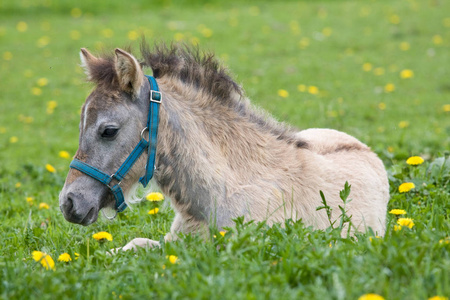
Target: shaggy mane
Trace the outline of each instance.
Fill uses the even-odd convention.
[[[222,100],[228,100],[233,92],[243,95],[243,93],[239,85],[234,82],[229,75],[227,69],[223,67],[213,53],[200,51],[197,46],[193,47],[183,44],[173,44],[168,45],[164,43],[156,44],[151,51],[149,47],[144,40],[141,44],[141,51],[144,61],[144,65],[150,67],[153,71],[153,77],[158,78],[166,76],[171,76],[177,78],[187,84],[203,90],[217,99]]]
[[[178,79],[184,83],[206,92],[213,97],[216,101],[220,101],[223,105],[228,106],[263,130],[268,131],[275,135],[280,140],[284,140],[290,144],[294,144],[300,148],[308,147],[305,141],[299,140],[296,136],[297,131],[283,124],[278,123],[269,116],[261,112],[257,112],[252,109],[244,102],[232,96],[236,94],[243,97],[244,93],[240,86],[231,78],[226,68],[222,66],[213,53],[200,51],[197,46],[189,46],[185,44],[173,44],[168,45],[164,43],[155,44],[151,49],[144,39],[141,44],[141,54],[143,58],[142,66],[150,67],[153,71],[153,75],[156,79],[168,76]],[[109,90],[114,90],[118,88],[118,81],[116,72],[114,66],[114,55],[105,54],[100,57],[97,63],[90,67],[91,77],[89,80]],[[131,53],[130,49],[126,49],[127,52]]]

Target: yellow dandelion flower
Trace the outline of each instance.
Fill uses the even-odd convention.
[[[364,63],[362,66],[363,71],[367,72],[371,71],[373,67],[371,63]]]
[[[174,38],[176,41],[180,41],[184,40],[184,34],[179,32],[177,32],[176,34],[175,32]]]
[[[406,161],[407,164],[415,166],[418,165],[422,164],[424,161],[424,159],[422,157],[418,156],[411,156],[413,157],[409,157]]]
[[[61,254],[58,258],[58,261],[63,262],[67,262],[72,261],[72,260],[71,256],[67,253],[65,253]]]
[[[42,90],[41,89],[37,87],[33,87],[31,90],[31,93],[36,96],[38,96],[42,94]]]
[[[28,202],[31,206],[33,204],[34,198],[32,197],[26,197],[27,204]]]
[[[55,111],[54,110],[57,106],[58,105],[57,102],[52,100],[47,102],[47,106],[46,110],[47,114],[51,114]]]
[[[304,49],[308,47],[310,44],[310,39],[306,37],[302,37],[298,43],[298,47],[301,49]]]
[[[227,231],[220,231],[219,233],[222,237],[225,236],[226,232]]]
[[[402,226],[400,225],[394,225],[394,231],[401,231],[402,230]]]
[[[135,40],[139,38],[139,36],[137,32],[138,31],[132,30],[128,32],[127,36],[129,40]]]
[[[80,254],[75,252],[74,254],[75,260],[78,260],[80,255]]]
[[[70,158],[70,154],[66,151],[62,150],[64,151],[60,151],[59,153],[59,157],[66,159]]]
[[[190,40],[190,43],[195,46],[199,44],[200,40],[196,37],[192,37]]]
[[[408,79],[414,77],[414,72],[412,70],[408,69],[405,69],[400,72],[400,77],[403,79]]]
[[[108,28],[101,30],[101,35],[106,38],[110,38],[114,36],[114,31],[111,29]]]
[[[374,237],[369,237],[370,242],[373,242],[374,239],[381,239],[381,236],[376,236]]]
[[[329,37],[327,36],[331,36],[332,32],[332,28],[328,27],[325,27],[322,31],[323,35]]]
[[[205,27],[205,29],[204,27],[201,31],[201,33],[204,37],[209,38],[213,35],[213,31],[210,29]]]
[[[94,233],[92,237],[97,240],[100,241],[105,240],[112,241],[113,239],[111,234],[107,232],[103,231],[102,232]]]
[[[47,107],[49,108],[53,108],[53,109],[57,107],[57,105],[58,105],[56,101],[51,101],[47,102]]]
[[[21,21],[17,23],[16,27],[17,31],[22,32],[23,32],[27,31],[28,27],[27,23],[23,21]]]
[[[377,294],[371,293],[367,294],[365,294],[359,297],[358,300],[384,300],[384,297],[381,296]]]
[[[326,113],[328,117],[332,118],[336,118],[338,115],[337,111],[331,110],[329,111],[326,112]]]
[[[42,201],[39,205],[39,209],[49,209],[49,205],[47,203],[43,202]]]
[[[258,16],[260,13],[260,11],[259,7],[255,6],[253,6],[249,8],[249,11],[250,15],[254,16]]]
[[[411,228],[415,225],[413,221],[413,219],[409,218],[399,218],[397,221],[397,223],[398,225],[406,227]]]
[[[383,102],[381,102],[378,104],[378,108],[381,110],[385,110],[386,108],[386,104]]]
[[[33,71],[29,69],[28,69],[24,71],[24,76],[28,78],[32,77],[33,75]]]
[[[160,201],[164,200],[164,197],[162,193],[156,192],[152,192],[154,193],[150,193],[146,196],[146,200],[151,201]]]
[[[445,27],[450,27],[450,18],[444,18],[442,22]]]
[[[291,20],[289,23],[290,30],[291,30],[294,35],[297,35],[301,33],[301,30],[299,24],[296,20]]]
[[[45,167],[47,171],[51,173],[55,173],[56,171],[56,170],[52,165],[48,164],[46,164]]]
[[[277,93],[278,95],[279,96],[283,98],[287,98],[289,96],[289,92],[283,89],[279,89]]]
[[[10,136],[9,142],[13,144],[18,142],[18,137],[14,136],[12,136],[11,138]]]
[[[100,50],[102,50],[105,46],[105,44],[101,41],[96,41],[94,45],[95,45],[95,49]]]
[[[410,191],[410,190],[415,188],[415,187],[414,183],[410,182],[404,182],[406,183],[402,183],[399,187],[399,189],[398,187],[400,193],[405,193]]]
[[[440,296],[434,296],[430,298],[427,299],[430,300],[448,300],[448,297]]]
[[[228,61],[229,59],[229,55],[228,53],[224,53],[220,55],[220,58],[224,61]],[[252,77],[252,78],[257,80],[258,78],[256,76]]]
[[[396,25],[400,23],[400,17],[398,15],[394,14],[393,16],[392,14],[389,18],[389,22],[392,24]]]
[[[434,35],[432,39],[432,41],[435,45],[439,45],[443,43],[443,39],[442,36],[438,35]]]
[[[43,252],[39,251],[33,251],[32,253],[32,257],[36,262],[40,262],[42,266],[46,268],[48,270],[49,268],[53,270],[55,268],[55,264],[54,261],[51,257],[51,256]]]
[[[40,38],[39,38],[36,44],[39,48],[42,48],[46,46],[50,43],[50,38],[48,36],[44,36]]]
[[[308,89],[308,93],[315,95],[316,95],[320,92],[319,91],[318,87],[314,86],[309,86]]]
[[[232,27],[234,27],[238,26],[239,22],[239,20],[235,17],[230,17],[229,21],[228,19],[228,24]]]
[[[401,42],[399,46],[400,50],[404,51],[408,51],[410,48],[410,44],[407,42]]]
[[[306,90],[306,85],[302,84],[300,84],[297,86],[297,90],[301,92],[305,92]]]
[[[378,67],[373,70],[373,71],[376,76],[380,76],[384,74],[385,72],[384,68],[380,67]]]
[[[389,211],[389,214],[400,215],[406,214],[406,211],[402,209],[391,209],[393,210]]]
[[[445,237],[447,238],[441,239],[439,240],[439,244],[444,245],[450,244],[450,237]]]
[[[178,258],[178,257],[174,255],[170,255],[165,257],[168,258],[170,262],[170,263],[175,264],[177,262]]]
[[[400,122],[399,122],[398,126],[402,129],[409,127],[410,124],[409,121],[402,121]]]
[[[39,78],[37,81],[37,85],[41,87],[46,86],[48,83],[48,79],[46,78]]]
[[[70,30],[70,38],[73,40],[79,40],[81,38],[81,34],[80,32],[76,30],[72,30],[71,32]]]
[[[450,104],[447,104],[443,105],[443,111],[446,112],[450,112]]]
[[[13,58],[13,54],[11,52],[7,51],[3,53],[3,59],[7,61],[11,60]]]
[[[81,9],[77,8],[72,8],[71,12],[70,13],[73,18],[77,18],[81,17],[82,13]]]
[[[15,185],[15,188],[20,188],[21,187],[21,183],[19,182],[18,181]]]
[[[159,212],[159,208],[155,208],[148,211],[149,216],[150,215],[153,215],[158,213]]]
[[[354,50],[351,48],[347,48],[344,52],[346,55],[350,56],[354,55]]]
[[[386,93],[393,92],[395,89],[395,85],[391,83],[389,83],[385,85],[384,90]]]

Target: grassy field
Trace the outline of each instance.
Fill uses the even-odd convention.
[[[192,4],[187,1],[96,1],[95,6],[84,0],[75,5],[71,1],[21,0],[0,2],[0,241],[0,299],[133,299],[140,298],[265,299],[355,299],[373,292],[387,299],[428,299],[435,296],[450,297],[450,32],[450,2],[437,0],[359,1],[230,1],[226,3],[201,1]],[[121,214],[113,222],[103,219],[88,228],[67,223],[58,209],[58,194],[64,182],[70,160],[59,152],[66,150],[71,158],[78,146],[78,127],[80,108],[91,88],[79,66],[79,48],[86,47],[95,53],[129,45],[137,50],[142,34],[149,41],[185,41],[215,52],[230,69],[253,102],[283,121],[299,128],[324,127],[342,130],[359,138],[379,154],[388,169],[391,187],[390,209],[404,209],[405,215],[389,214],[387,235],[379,239],[370,233],[342,239],[338,228],[315,232],[298,221],[269,227],[264,224],[244,223],[240,220],[222,236],[218,231],[206,243],[194,235],[152,250],[108,256],[105,250],[122,246],[136,236],[160,240],[169,229],[173,213],[166,203],[145,201]],[[47,270],[32,258],[32,251],[44,251],[55,260],[54,271]],[[113,241],[99,242],[91,237],[100,230],[112,233]],[[417,166],[406,164],[406,158],[419,154],[426,162]],[[412,218],[414,226],[395,227],[399,218]],[[409,181],[416,187],[400,194],[399,185]],[[73,259],[67,263],[55,261],[61,253],[68,253]],[[147,213],[156,206],[161,209],[155,216]]]

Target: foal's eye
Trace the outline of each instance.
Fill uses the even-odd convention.
[[[109,128],[105,128],[101,135],[101,137],[106,138],[111,138],[115,136],[116,136],[117,133],[119,129],[118,128],[114,128],[110,127]]]

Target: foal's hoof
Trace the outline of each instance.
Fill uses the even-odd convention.
[[[144,238],[135,238],[126,245],[123,247],[112,249],[107,253],[111,255],[115,255],[120,251],[124,251],[133,250],[136,252],[138,247],[143,248],[149,248],[160,247],[160,243],[157,241],[152,240]]]

